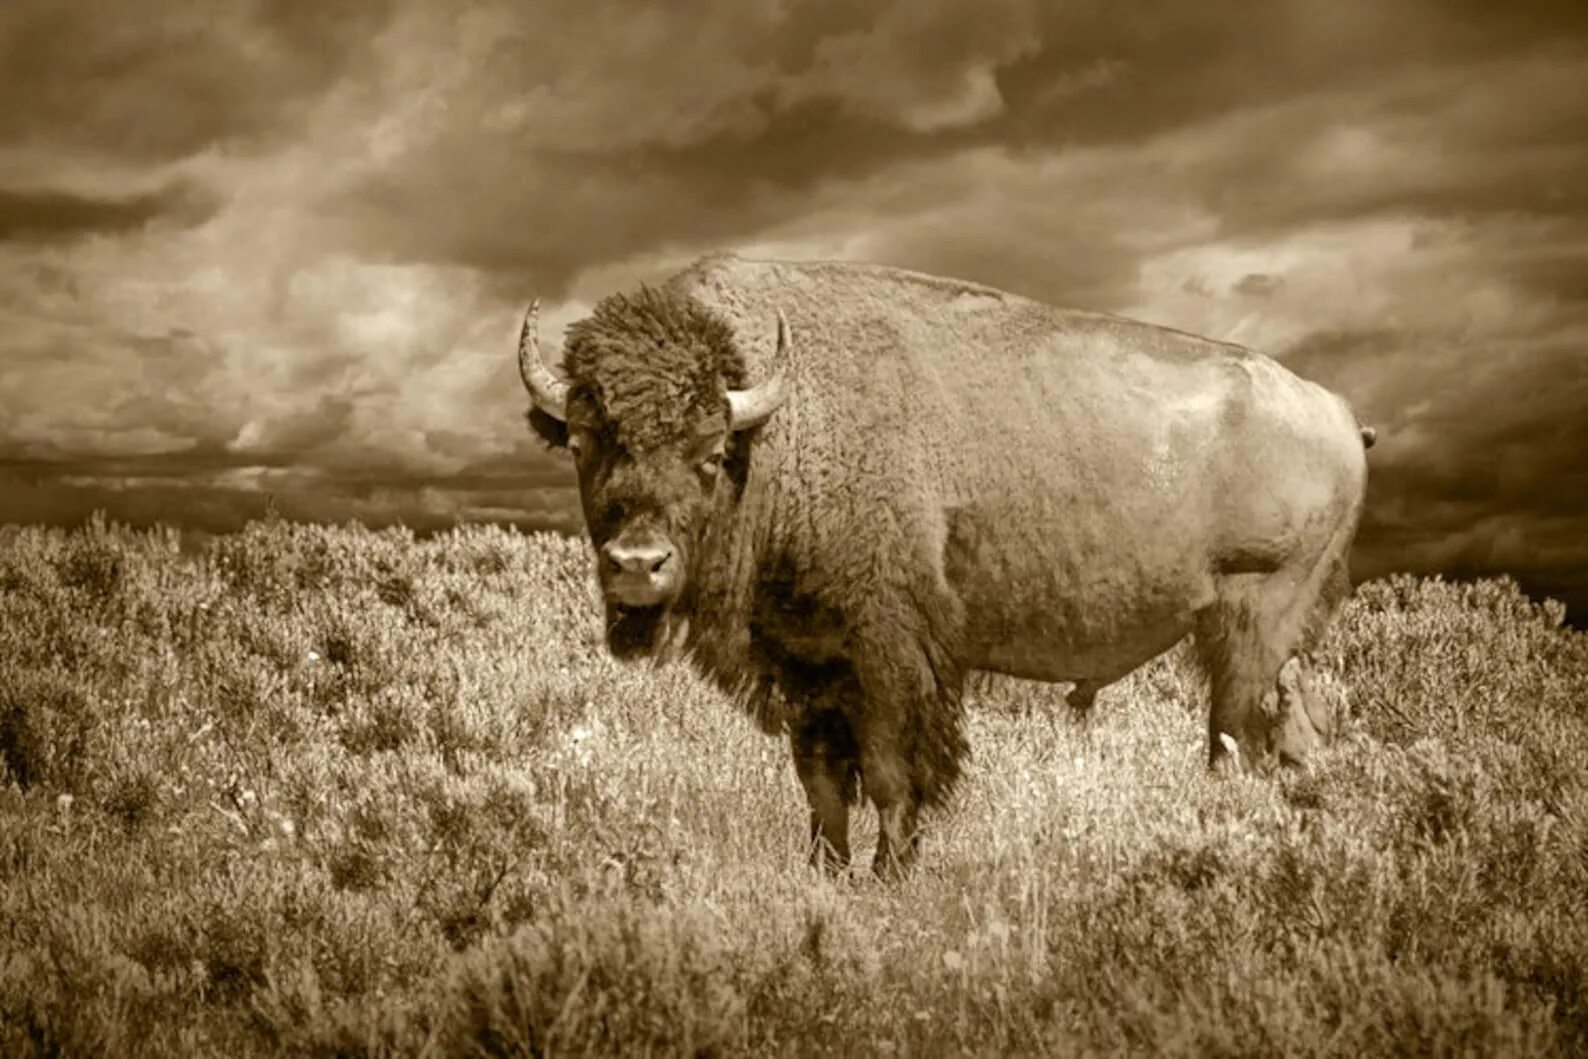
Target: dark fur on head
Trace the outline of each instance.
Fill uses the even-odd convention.
[[[637,293],[617,293],[600,300],[591,315],[568,328],[563,369],[575,391],[587,395],[617,429],[616,440],[631,452],[648,451],[671,441],[702,415],[726,411],[725,389],[743,386],[746,366],[728,324],[689,296],[664,288],[642,286]],[[566,444],[567,428],[537,410],[530,415],[533,427],[553,445]]]

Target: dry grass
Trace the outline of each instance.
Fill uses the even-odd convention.
[[[180,556],[172,533],[20,531],[0,541],[0,1054],[868,1054],[1588,1054],[1588,637],[1559,629],[1560,608],[1533,606],[1506,581],[1463,586],[1403,578],[1362,588],[1327,648],[1350,717],[1342,740],[1308,773],[1273,781],[1211,778],[1203,771],[1203,689],[1176,652],[1105,694],[1088,728],[1070,727],[1058,688],[991,679],[972,706],[973,762],[953,807],[935,817],[920,871],[902,885],[822,881],[803,865],[804,808],[782,744],[765,738],[686,672],[620,668],[602,654],[581,542],[476,529],[437,539],[261,523],[196,559]]]

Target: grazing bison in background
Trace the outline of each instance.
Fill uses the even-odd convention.
[[[541,361],[533,306],[518,351],[537,433],[572,451],[605,601],[610,651],[624,658],[681,651],[744,703],[768,732],[786,731],[810,807],[813,856],[848,864],[848,813],[861,787],[879,812],[878,872],[905,868],[917,851],[917,814],[952,788],[965,752],[961,692],[969,669],[1075,684],[1073,707],[1194,632],[1212,687],[1209,760],[1217,764],[1232,737],[1246,757],[1300,760],[1329,727],[1299,661],[1350,587],[1345,563],[1364,499],[1366,432],[1343,400],[1259,353],[1103,314],[1062,310],[971,283],[863,264],[748,261],[730,255],[704,259],[659,287],[608,297],[567,332],[563,381]]]

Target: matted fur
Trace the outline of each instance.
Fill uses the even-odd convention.
[[[655,447],[676,435],[682,420],[721,410],[725,388],[743,385],[744,362],[728,324],[692,299],[643,285],[636,294],[616,293],[598,302],[591,316],[571,324],[566,336],[564,365],[569,375],[589,387],[625,446],[642,451]]]

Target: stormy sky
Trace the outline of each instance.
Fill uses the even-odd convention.
[[[1380,433],[1356,571],[1508,572],[1588,618],[1588,4],[1434,0],[1057,2],[1010,0],[484,3],[7,0],[0,16],[0,522],[74,523],[96,508],[119,520],[224,532],[272,505],[291,518],[439,527],[461,520],[577,528],[570,470],[529,435],[511,352],[518,316],[530,295],[543,297],[548,346],[603,294],[662,276],[707,251],[862,259],[970,278],[1064,305],[1115,311],[1258,347],[1344,394]]]

